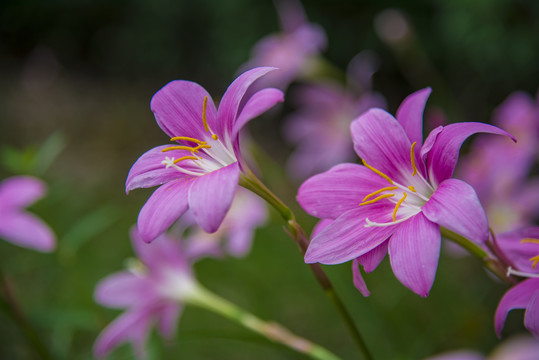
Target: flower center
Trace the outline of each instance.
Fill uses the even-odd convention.
[[[172,167],[181,172],[189,175],[200,176],[223,167],[231,164],[237,161],[236,157],[230,149],[232,147],[229,140],[225,140],[226,144],[213,132],[208,123],[206,115],[208,97],[206,96],[203,101],[202,110],[202,124],[208,136],[203,140],[195,138],[183,136],[176,136],[169,139],[172,141],[182,141],[186,143],[192,143],[196,144],[195,146],[185,145],[184,144],[167,147],[160,151],[165,152],[176,150],[184,150],[189,151],[192,155],[183,156],[176,159],[167,157],[161,163],[167,168]],[[181,162],[184,162],[182,167],[176,165]]]
[[[416,145],[415,141],[411,146],[410,152],[411,160],[410,160],[412,171],[411,177],[407,180],[413,184],[405,185],[397,182],[384,173],[368,164],[362,159],[364,166],[383,178],[391,185],[377,190],[365,196],[359,206],[363,206],[375,203],[383,199],[387,199],[395,204],[392,214],[392,222],[382,223],[371,222],[367,217],[365,227],[378,226],[390,226],[405,221],[418,213],[423,205],[427,202],[434,191],[434,188],[429,183],[417,170],[415,162],[415,154],[414,150]],[[395,193],[398,189],[404,191],[399,199]],[[400,209],[403,216],[399,219],[396,218]],[[422,192],[417,190],[422,188]]]
[[[539,274],[535,273],[531,273],[519,271],[512,268],[513,267],[508,267],[507,274],[507,276],[515,275],[520,277],[533,278],[539,278]],[[521,244],[528,243],[530,243],[539,244],[539,239],[527,238],[525,238],[520,241]],[[535,256],[534,256],[529,259],[532,263],[532,269],[535,270],[536,266],[539,262],[539,254]]]
[[[530,243],[539,244],[539,239],[525,238],[520,241],[521,244],[526,243]],[[532,263],[532,268],[535,270],[537,263],[539,263],[539,254],[529,259]]]

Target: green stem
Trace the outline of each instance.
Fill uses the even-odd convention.
[[[15,298],[9,282],[4,275],[0,274],[0,292],[2,293],[2,297],[0,297],[1,306],[13,319],[17,323],[24,333],[28,341],[38,357],[39,359],[48,360],[52,359],[47,349],[40,340],[36,332],[35,332],[27,321]]]
[[[206,289],[199,285],[194,295],[185,299],[186,303],[200,307],[217,313],[271,340],[284,345],[317,360],[339,360],[341,359],[326,349],[305,339],[294,334],[279,324],[274,322],[264,321],[234,304]]]
[[[512,284],[516,281],[511,277],[507,275],[507,266],[505,266],[503,262],[496,258],[494,258],[485,250],[478,245],[466,238],[443,227],[440,227],[441,235],[461,246],[481,261],[486,268],[503,281]]]
[[[297,221],[291,209],[287,206],[260,181],[251,171],[245,175],[241,175],[239,184],[258,195],[265,200],[276,209],[286,222],[289,235],[296,243],[300,249],[303,255],[305,255],[309,242],[303,229]],[[333,303],[361,352],[366,360],[373,360],[372,356],[362,336],[349,313],[335,290],[328,277],[318,263],[313,264],[308,264],[313,274],[324,291]]]

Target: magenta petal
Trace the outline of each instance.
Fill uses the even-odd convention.
[[[423,115],[425,106],[432,89],[428,87],[415,92],[405,98],[399,107],[396,114],[396,118],[403,128],[411,142],[417,142],[418,149],[421,146],[423,138]]]
[[[342,164],[336,166],[325,172],[314,176],[305,181],[300,187],[298,191],[297,199],[299,203],[307,213],[319,218],[329,218],[334,219],[349,210],[356,209],[366,195],[386,186],[387,182],[365,167],[355,164]]]
[[[525,313],[524,322],[525,326],[535,337],[539,338],[539,287],[538,287],[529,302],[526,309]]]
[[[345,262],[356,258],[366,253],[379,245],[389,237],[398,225],[381,227],[365,227],[367,216],[371,221],[380,222],[386,222],[391,221],[387,218],[377,218],[377,214],[388,214],[390,215],[393,207],[375,204],[371,204],[370,206],[360,207],[350,210],[339,217],[332,223],[326,227],[316,236],[312,240],[307,250],[305,257],[305,262],[310,263],[319,262],[325,264],[336,264]]]
[[[148,287],[152,285],[146,278],[143,278],[129,272],[121,272],[112,274],[99,282],[96,288],[94,295],[95,301],[104,306],[116,308],[125,308],[141,302],[148,293]]]
[[[170,237],[165,233],[160,235],[151,243],[144,242],[142,237],[136,226],[133,226],[130,232],[131,242],[137,256],[150,270],[155,269],[162,269],[163,267],[176,268],[174,269],[189,271],[186,261],[182,255],[180,242]],[[179,266],[183,269],[178,269]]]
[[[145,345],[148,334],[151,317],[150,309],[134,309],[124,313],[117,318],[103,330],[97,339],[94,345],[94,353],[97,358],[102,358],[119,345],[124,342],[129,341],[134,345],[136,354],[138,358],[145,358]]]
[[[238,163],[236,162],[225,167],[202,176],[196,179],[193,183],[189,192],[189,206],[198,225],[205,231],[211,233],[215,232],[219,227],[231,205],[235,192],[237,188],[240,174]]]
[[[186,155],[190,155],[190,153],[184,154],[183,152],[177,151],[162,152],[163,149],[171,147],[167,145],[163,145],[152,149],[140,156],[130,169],[126,182],[126,193],[137,188],[146,188],[156,186],[171,181],[182,178],[186,178],[188,176],[171,167],[167,168],[161,163],[167,157],[172,157],[179,158]],[[176,145],[175,143],[170,146]]]
[[[276,104],[284,101],[284,95],[282,91],[274,88],[267,88],[257,92],[248,100],[234,124],[231,137],[235,139],[243,126],[249,121],[257,117],[268,110]]]
[[[217,133],[228,133],[228,134],[232,133],[232,129],[238,115],[240,104],[247,90],[252,83],[259,78],[269,72],[276,69],[272,67],[258,67],[245,72],[238,77],[228,88],[224,94],[219,105],[218,116]]]
[[[314,227],[311,233],[310,237],[311,239],[315,237],[319,233],[326,227],[330,225],[334,220],[332,219],[321,219]]]
[[[0,218],[0,237],[14,244],[39,251],[44,252],[49,252],[54,250],[56,245],[55,237],[51,229],[42,220],[31,214],[27,213],[3,213]]]
[[[151,242],[158,236],[163,233],[187,210],[188,204],[188,193],[189,189],[194,182],[189,179],[184,180],[182,179],[169,182],[159,187],[150,197],[142,208],[138,217],[137,225],[141,236],[145,242]]]
[[[178,320],[182,311],[182,307],[176,303],[165,304],[161,311],[159,322],[159,329],[161,333],[165,338],[170,340],[174,338],[176,333],[177,325]]]
[[[508,136],[515,141],[514,137],[505,131],[497,127],[482,123],[471,122],[467,123],[455,123],[442,128],[436,136],[431,149],[426,155],[430,180],[437,184],[441,183],[442,181],[451,177],[457,164],[460,148],[463,142],[470,136],[476,133],[486,133],[503,135]]]
[[[367,297],[371,294],[370,293],[362,276],[361,273],[357,259],[354,259],[352,263],[353,281],[353,282],[355,286],[360,292],[363,296]]]
[[[437,268],[441,244],[441,237],[438,225],[429,221],[423,214],[419,213],[400,225],[395,231],[389,241],[388,251],[393,272],[400,282],[414,292],[423,297],[427,296],[433,284]]]
[[[386,241],[370,251],[358,257],[357,260],[364,268],[364,271],[368,273],[373,271],[380,263],[388,252],[388,242]]]
[[[429,220],[463,236],[476,243],[481,244],[485,242],[488,238],[488,222],[484,211],[474,190],[469,184],[457,179],[447,179],[440,184],[427,203],[422,208],[422,212]]]
[[[19,208],[27,206],[43,196],[46,190],[46,186],[44,182],[36,178],[28,176],[15,176],[6,179],[0,182],[0,208],[4,209],[9,208]]]
[[[202,117],[204,97],[208,97],[206,113],[206,117],[209,125],[214,131],[216,128],[216,122],[217,112],[211,97],[206,90],[196,83],[188,81],[178,80],[169,83],[159,90],[151,99],[151,108],[160,127],[169,137],[182,136],[191,137],[200,139],[206,135],[203,124]],[[216,132],[219,135],[223,134]]]
[[[533,267],[533,262],[528,260],[538,254],[537,244],[533,243],[520,243],[524,239],[539,239],[539,227],[526,227],[495,235],[495,245],[498,247],[499,251],[505,262],[518,270],[531,273],[539,271],[539,268],[535,269]]]
[[[398,180],[404,176],[407,177],[411,175],[412,169],[410,157],[411,144],[403,128],[393,116],[383,110],[374,108],[366,112],[352,122],[351,127],[352,136],[356,153],[371,166],[379,170],[387,175],[394,180]]]
[[[526,308],[528,304],[539,288],[539,279],[535,278],[531,278],[523,281],[511,288],[502,298],[496,310],[495,317],[495,326],[496,334],[500,337],[508,312],[514,309],[522,309]]]

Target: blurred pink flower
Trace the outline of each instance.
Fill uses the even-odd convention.
[[[265,86],[271,85],[283,89],[300,74],[309,70],[309,61],[326,47],[326,36],[324,30],[319,26],[308,22],[300,2],[296,0],[287,1],[276,1],[277,9],[281,19],[282,29],[281,33],[270,35],[262,39],[254,46],[251,59],[240,68],[244,70],[259,66],[275,66],[281,70],[271,74],[262,81]]]
[[[440,225],[478,243],[484,243],[488,237],[488,223],[484,212],[472,187],[464,182],[451,177],[456,165],[460,148],[465,139],[477,132],[508,135],[505,131],[491,125],[479,123],[459,123],[437,128],[431,132],[423,145],[422,136],[423,111],[430,92],[428,88],[416,92],[407,97],[398,109],[396,119],[382,109],[371,109],[352,122],[351,130],[355,151],[362,159],[364,166],[353,164],[341,164],[304,182],[298,192],[298,201],[309,214],[324,219],[335,220],[312,239],[305,256],[306,263],[336,264],[355,259],[367,269],[374,269],[388,251],[394,274],[404,285],[421,296],[427,296],[433,283],[438,261],[441,241]]]
[[[207,256],[214,257],[221,257],[227,254],[237,257],[245,256],[250,251],[255,229],[265,223],[268,216],[266,207],[264,201],[249,191],[239,188],[236,193],[234,200],[219,229],[213,233],[208,233],[197,227],[190,210],[183,216],[175,229],[183,232],[184,228],[189,228],[186,235],[182,236],[182,247],[185,257],[194,260]]]
[[[3,180],[0,184],[0,237],[14,244],[24,247],[44,252],[48,252],[53,251],[56,245],[55,237],[48,225],[34,215],[25,211],[25,207],[30,205],[42,197],[46,191],[46,185],[39,179],[28,176],[15,176]]]
[[[94,354],[99,358],[103,357],[122,343],[131,342],[138,358],[144,358],[146,342],[152,326],[156,323],[161,334],[168,339],[174,337],[178,320],[182,309],[182,300],[190,296],[196,286],[195,280],[191,272],[190,265],[181,253],[179,244],[163,233],[153,244],[144,243],[135,227],[131,232],[132,245],[140,261],[139,266],[127,271],[115,273],[100,281],[96,288],[94,295],[96,302],[107,307],[125,309],[126,311],[105,328],[96,340],[94,347]]]
[[[524,322],[525,327],[535,336],[539,338],[539,267],[536,266],[539,262],[539,227],[528,227],[497,235],[495,243],[495,249],[499,256],[510,266],[508,274],[521,277],[525,279],[507,291],[501,300],[496,311],[495,318],[495,327],[497,335],[501,337],[501,332],[504,326],[508,312],[514,309],[525,309]]]
[[[161,185],[151,196],[141,210],[138,219],[138,228],[144,241],[150,242],[165,231],[189,208],[192,212],[196,223],[206,232],[214,232],[218,229],[230,206],[238,185],[239,178],[245,166],[240,150],[239,133],[243,126],[249,121],[283,100],[283,93],[279,90],[271,88],[262,89],[246,99],[244,95],[253,82],[273,69],[268,67],[249,70],[238,77],[229,87],[223,97],[217,110],[209,94],[198,84],[188,81],[173,81],[157,92],[151,100],[151,107],[160,128],[176,142],[173,147],[165,145],[151,149],[140,157],[131,168],[126,181],[126,191]],[[247,101],[240,111],[240,104],[243,100]]]
[[[355,157],[352,140],[350,136],[350,125],[353,119],[372,107],[385,108],[385,99],[379,94],[370,91],[370,78],[374,72],[373,60],[368,57],[369,53],[358,54],[349,67],[349,80],[359,86],[361,90],[360,95],[356,94],[351,87],[346,89],[336,83],[319,83],[304,85],[297,88],[296,99],[299,109],[288,117],[283,130],[285,138],[296,146],[287,163],[287,171],[296,178],[302,180],[319,172],[328,170],[332,166],[345,161],[352,161]]]
[[[535,101],[527,93],[517,92],[510,95],[497,109],[494,115],[492,123],[507,130],[517,138],[518,144],[509,143],[498,138],[479,138],[473,144],[469,154],[463,158],[457,174],[474,187],[487,213],[490,225],[495,232],[502,232],[533,224],[534,219],[539,215],[539,178],[528,179],[529,173],[539,154],[539,101]]]

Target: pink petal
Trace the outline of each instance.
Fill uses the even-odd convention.
[[[468,239],[479,244],[484,243],[488,238],[488,223],[487,218],[483,209],[473,188],[463,181],[456,179],[448,179],[440,184],[427,203],[422,208],[422,212],[429,220],[463,236]]]
[[[151,309],[143,308],[145,309],[134,309],[126,312],[118,317],[101,332],[94,345],[94,355],[98,358],[102,358],[119,345],[124,342],[130,341],[135,347],[137,358],[145,358],[145,345],[150,329],[151,313]]]
[[[537,286],[536,290],[527,305],[524,318],[524,322],[525,326],[535,337],[539,338],[539,286]]]
[[[357,259],[354,259],[352,263],[353,281],[353,282],[355,286],[360,292],[363,296],[367,297],[371,294],[370,293],[362,276],[361,273]]]
[[[166,183],[157,189],[149,198],[141,210],[138,217],[137,225],[141,236],[145,242],[150,242],[163,233],[187,210],[188,204],[188,193],[189,189],[194,182],[189,179],[181,179]]]
[[[231,135],[232,129],[238,115],[240,104],[247,90],[255,80],[271,71],[277,69],[272,67],[259,67],[247,71],[241,74],[228,88],[224,94],[219,105],[218,115],[217,133],[222,134],[226,133]]]
[[[372,204],[350,210],[339,217],[331,224],[323,229],[318,235],[313,238],[307,250],[305,257],[305,262],[310,263],[319,262],[325,264],[336,264],[345,262],[356,258],[375,248],[387,239],[392,233],[398,225],[379,227],[365,227],[365,219],[368,218],[372,221],[377,222],[386,222],[391,221],[392,206],[381,204]]]
[[[425,144],[433,144],[428,153],[422,151],[426,157],[430,180],[436,184],[442,183],[440,182],[451,177],[457,164],[460,148],[463,142],[470,136],[476,133],[488,133],[508,136],[516,141],[513,136],[501,129],[494,126],[482,123],[470,122],[468,123],[459,123],[451,124],[437,131],[434,140],[430,139],[425,140]],[[429,133],[429,138],[432,136]]]
[[[365,167],[355,164],[340,164],[325,172],[314,176],[305,181],[300,187],[298,191],[297,200],[304,210],[311,215],[321,218],[329,218],[333,219],[350,210],[358,208],[364,197],[368,194],[387,186],[387,182]]]
[[[311,239],[313,238],[320,233],[323,229],[331,224],[334,220],[332,219],[321,219],[314,227],[311,233],[310,237]]]
[[[530,273],[539,272],[539,268],[533,269],[533,262],[529,260],[531,258],[535,256],[539,253],[538,245],[534,243],[521,243],[522,240],[528,238],[535,239],[539,239],[539,227],[527,227],[500,234],[496,234],[495,239],[495,244],[498,248],[501,255],[506,263],[519,270]]]
[[[421,90],[417,91],[405,98],[399,107],[396,114],[396,118],[403,128],[411,142],[417,142],[418,149],[421,146],[423,138],[423,115],[425,106],[432,89],[428,87]]]
[[[413,172],[410,156],[411,143],[403,128],[393,116],[383,110],[374,108],[366,112],[352,122],[351,129],[355,152],[369,165],[377,169],[388,176],[392,179],[398,181],[403,178],[408,178]]]
[[[232,134],[232,139],[236,138],[239,132],[247,122],[257,117],[268,110],[276,104],[284,101],[284,95],[282,91],[274,88],[267,88],[257,92],[248,100],[234,124]]]
[[[177,326],[178,321],[182,311],[182,306],[176,303],[171,303],[165,305],[161,310],[159,322],[159,329],[162,335],[167,339],[171,340],[175,337]]]
[[[383,243],[363,255],[359,256],[357,260],[364,268],[365,272],[369,273],[376,269],[376,268],[384,258],[388,251],[388,242],[383,242]]]
[[[166,234],[164,233],[158,236],[155,240],[150,243],[145,242],[142,237],[136,226],[133,226],[130,231],[131,242],[137,256],[143,263],[151,269],[158,269],[166,267],[179,269],[188,272],[188,266],[182,255],[180,243]]]
[[[153,293],[147,291],[151,289],[151,283],[145,278],[141,277],[129,272],[118,272],[108,276],[99,282],[94,293],[95,301],[104,306],[115,308],[123,308],[132,306],[138,303],[145,302],[145,299],[153,297]]]
[[[6,179],[0,182],[0,208],[5,209],[13,209],[25,207],[31,204],[42,197],[46,190],[46,186],[44,182],[36,178],[28,176],[15,176]]]
[[[169,137],[183,136],[195,138],[201,140],[207,134],[204,129],[202,117],[204,97],[208,97],[206,113],[206,118],[211,129],[220,136],[223,134],[216,131],[217,127],[216,122],[217,112],[211,97],[206,90],[196,83],[188,81],[178,80],[167,84],[154,95],[151,100],[151,108],[160,127]]]
[[[231,205],[236,190],[238,186],[239,174],[240,173],[238,163],[236,162],[225,167],[202,176],[196,179],[193,183],[189,192],[189,206],[198,225],[205,231],[211,233],[215,232],[219,227]]]
[[[539,288],[539,279],[535,278],[531,278],[523,281],[514,286],[505,293],[497,307],[495,315],[495,326],[496,334],[500,337],[508,312],[514,309],[522,309],[527,308],[528,304]]]
[[[422,213],[419,213],[398,227],[390,238],[388,251],[393,272],[400,282],[414,292],[423,297],[427,296],[433,284],[437,268],[441,244],[441,237],[438,225],[428,220]]]
[[[54,250],[56,246],[55,236],[49,226],[40,219],[32,214],[28,213],[13,213],[5,212],[0,217],[0,237],[14,244],[39,251],[44,252],[50,252]]]
[[[176,145],[175,143],[170,145],[165,145],[154,148],[141,155],[133,165],[130,170],[126,182],[126,193],[137,188],[146,188],[155,186],[178,179],[185,178],[188,176],[171,167],[167,168],[161,163],[167,157],[174,157],[177,159],[183,156],[190,155],[190,153],[186,151],[172,151],[162,152],[163,149]]]

